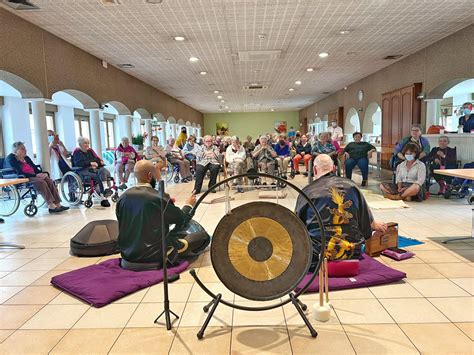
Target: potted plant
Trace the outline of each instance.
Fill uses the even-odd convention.
[[[132,145],[133,147],[136,151],[143,150],[143,145],[144,139],[142,135],[140,134],[136,135],[138,136],[132,136]]]

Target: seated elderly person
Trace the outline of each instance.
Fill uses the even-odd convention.
[[[287,179],[287,175],[288,167],[291,157],[290,143],[286,139],[285,134],[280,134],[278,141],[273,147],[277,155],[276,159],[280,169],[283,179]]]
[[[333,174],[334,164],[332,158],[325,154],[321,154],[316,157],[314,166],[315,180],[302,190],[312,201],[321,216],[326,236],[327,249],[326,254],[329,260],[344,259],[359,259],[361,255],[362,244],[373,235],[373,230],[383,233],[387,232],[387,225],[373,220],[371,212],[363,195],[352,181]],[[300,194],[296,204],[296,213],[306,226],[313,243],[314,252],[310,270],[314,270],[318,262],[321,245],[321,231],[318,222],[313,220],[314,212],[304,198]]]
[[[196,194],[200,194],[205,174],[206,176],[207,171],[210,171],[210,178],[208,186],[208,189],[211,189],[216,183],[218,174],[220,170],[219,155],[219,150],[213,143],[212,138],[209,134],[204,137],[204,144],[201,148],[197,156],[196,165],[195,183],[194,190]],[[215,189],[210,192],[216,193]]]
[[[145,150],[145,158],[153,163],[158,165],[158,180],[161,180],[161,170],[165,169],[167,165],[166,153],[163,147],[159,145],[159,138],[156,136],[151,136],[151,146],[148,146]]]
[[[252,153],[252,157],[257,160],[258,167],[262,172],[267,174],[274,175],[275,171],[275,159],[277,156],[277,154],[273,148],[268,142],[267,136],[263,135],[259,139],[259,144],[257,145]],[[263,178],[263,185],[267,185],[266,178]],[[275,184],[274,182],[271,184]]]
[[[185,206],[180,210],[166,194],[162,199],[160,193],[155,188],[159,169],[149,161],[143,160],[135,164],[134,172],[137,179],[137,185],[123,193],[116,205],[116,214],[119,225],[118,245],[121,251],[121,267],[135,271],[160,269],[163,265],[162,252],[162,230],[161,217],[162,207],[166,206],[164,214],[165,233],[167,237],[167,242],[169,246],[168,261],[173,263],[177,260],[178,254],[187,249],[188,244],[180,239],[176,239],[170,231],[170,225],[175,224],[175,230],[186,224],[191,218],[190,212],[196,201],[195,195],[191,195],[186,201]],[[210,241],[205,237],[200,245],[201,249],[205,248]]]
[[[419,155],[419,159],[424,163],[426,159],[430,152],[430,144],[427,138],[422,136],[422,127],[418,124],[414,124],[411,128],[411,135],[400,140],[400,142],[395,146],[394,153],[400,161],[404,161],[405,159],[403,152],[404,147],[409,143],[418,145]]]
[[[443,135],[439,137],[438,142],[438,147],[434,147],[429,154],[428,158],[431,162],[430,169],[432,171],[436,169],[458,169],[457,159],[457,155],[456,148],[449,147],[449,138]],[[442,195],[446,193],[447,188],[447,184],[451,184],[453,178],[445,175],[436,174],[432,173],[435,180],[436,180],[440,187],[438,194]]]
[[[168,143],[166,147],[166,151],[168,159],[172,164],[176,164],[179,166],[179,170],[181,177],[181,182],[186,183],[192,180],[192,175],[190,169],[190,162],[185,159],[183,153],[181,149],[175,145],[175,139],[172,137],[168,139]]]
[[[328,132],[323,132],[319,134],[319,140],[313,145],[312,150],[312,155],[315,157],[321,154],[326,154],[330,156],[333,160],[338,157],[337,156],[337,150],[333,143],[331,141],[331,134]]]
[[[230,170],[232,170],[235,175],[239,175],[244,173],[246,165],[246,152],[245,148],[241,145],[238,137],[234,136],[231,139],[231,145],[227,148],[225,158],[226,162],[229,166]],[[236,192],[243,193],[244,191],[242,186],[243,182],[243,179],[238,177],[237,181],[234,179],[234,185],[239,185]]]
[[[420,155],[420,151],[417,144],[410,143],[405,145],[402,151],[404,158],[403,162],[398,165],[396,171],[396,178],[395,183],[382,183],[380,186],[385,198],[396,200],[403,200],[410,201],[414,199],[418,201],[422,201],[423,197],[422,187],[426,179],[426,165],[418,159]]]
[[[112,189],[105,190],[102,181],[106,181],[109,186],[110,182],[110,172],[105,166],[104,162],[90,146],[90,140],[84,137],[78,137],[78,143],[79,147],[74,150],[71,160],[73,167],[82,168],[77,173],[83,178],[89,177],[93,183],[98,186],[101,197],[101,206],[106,207],[110,207],[110,203],[106,198],[112,194]]]
[[[304,159],[304,163],[306,168],[306,170],[308,170],[308,164],[312,157],[311,152],[312,148],[310,143],[309,143],[306,135],[302,135],[301,138],[300,142],[297,144],[296,149],[296,154],[294,158],[294,164],[295,174],[300,174],[299,169],[299,163],[301,159]],[[308,171],[305,174],[306,176]]]
[[[43,197],[47,204],[49,209],[49,213],[58,213],[69,209],[69,207],[62,206],[60,197],[54,181],[49,176],[46,172],[42,172],[33,162],[27,154],[26,148],[24,142],[15,142],[13,145],[13,152],[6,157],[4,167],[13,169],[17,175],[22,175],[30,181],[38,192]]]
[[[354,141],[350,143],[344,148],[346,159],[345,163],[346,177],[351,180],[352,176],[352,172],[355,166],[358,166],[361,172],[362,176],[362,186],[367,186],[368,175],[369,171],[368,170],[369,160],[372,156],[372,153],[376,152],[376,148],[370,143],[361,141],[363,135],[359,132],[355,132],[353,135]]]
[[[115,152],[116,160],[115,164],[117,173],[119,178],[120,184],[119,188],[122,190],[126,189],[128,181],[130,175],[133,170],[135,164],[140,158],[138,154],[135,150],[129,143],[129,137],[123,137],[118,147]]]
[[[185,157],[190,163],[193,167],[194,169],[195,167],[196,161],[196,157],[198,153],[201,148],[197,143],[195,143],[196,139],[194,135],[190,135],[186,143],[183,147],[183,153]]]

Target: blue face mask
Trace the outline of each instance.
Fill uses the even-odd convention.
[[[464,115],[468,116],[468,114],[469,116],[471,112],[470,109],[466,108],[465,110],[464,108]]]
[[[52,143],[54,139],[54,136],[48,136],[48,143]]]
[[[414,155],[409,154],[405,154],[405,158],[407,161],[411,161],[414,160]]]

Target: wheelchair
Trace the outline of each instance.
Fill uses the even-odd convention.
[[[72,167],[69,171],[64,174],[60,183],[60,193],[64,200],[68,202],[70,206],[76,206],[83,203],[86,208],[91,208],[93,205],[93,198],[100,198],[100,193],[94,182],[90,176],[81,176],[80,172],[83,168]],[[111,198],[112,202],[117,202],[119,198],[118,187],[116,186],[114,178],[110,177],[109,180],[114,184],[109,189],[112,193]],[[82,200],[84,195],[88,195],[85,201]],[[104,197],[110,196],[109,194]]]
[[[14,214],[20,207],[21,202],[24,206],[23,211],[26,216],[33,217],[37,214],[39,208],[43,207],[46,202],[42,196],[38,193],[31,182],[2,187],[0,190],[0,216],[8,217]],[[0,161],[0,178],[8,179],[19,178],[24,178],[24,175],[18,175],[12,168],[4,168],[4,160],[3,157]],[[40,169],[42,168],[38,165]]]
[[[178,164],[174,164],[172,163],[167,159],[166,175],[165,180],[168,184],[172,181],[177,184],[180,180],[180,175],[179,170],[180,172],[179,166]]]
[[[258,175],[252,176],[254,175],[250,175],[249,178],[252,184],[252,185],[259,186],[264,186],[260,178]],[[274,159],[274,176],[281,178],[282,178],[283,174],[283,173],[280,169],[278,163],[276,159]],[[253,159],[253,165],[257,168],[255,168],[250,169],[246,172],[250,174],[258,173],[259,169],[258,167],[258,163],[257,159]],[[280,181],[277,181],[276,185],[272,185],[266,186],[271,188],[275,188],[277,187],[281,189],[286,187],[288,185],[287,184]]]

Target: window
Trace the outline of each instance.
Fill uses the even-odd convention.
[[[35,132],[34,121],[33,116],[31,112],[31,107],[30,109],[29,120],[30,126],[30,130],[32,139],[32,143],[33,147],[32,146],[33,155],[35,156],[37,152],[36,151],[36,141]],[[55,132],[55,127],[54,112],[46,112],[46,128],[47,130],[51,130]]]
[[[111,149],[115,148],[114,135],[114,120],[112,119],[104,119],[104,121],[102,121],[103,133],[104,131],[105,137],[106,149]]]
[[[76,137],[84,137],[90,140],[90,132],[89,117],[83,116],[75,116],[74,120],[75,132]]]

